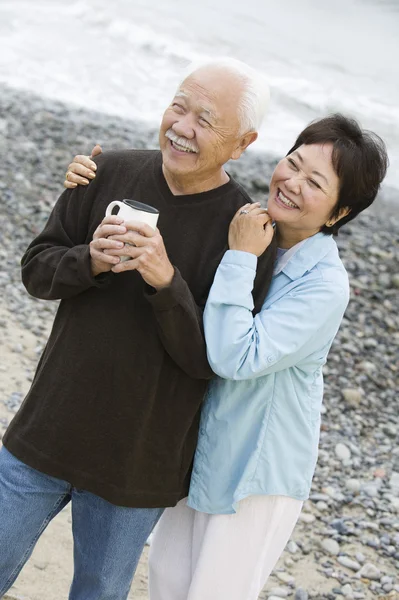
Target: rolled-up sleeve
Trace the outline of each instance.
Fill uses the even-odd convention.
[[[227,379],[241,380],[261,377],[297,365],[316,350],[330,343],[339,327],[348,302],[348,290],[337,280],[322,273],[315,275],[306,274],[300,279],[292,290],[281,297],[254,317],[252,313],[253,306],[252,291],[256,268],[256,257],[248,253],[233,251],[227,251],[218,269],[205,309],[204,323],[209,363],[216,374]]]

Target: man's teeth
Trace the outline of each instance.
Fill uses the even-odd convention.
[[[195,151],[183,146],[172,140],[171,141],[171,142],[174,148],[180,151],[188,152],[191,153],[195,153]]]
[[[289,207],[296,208],[298,208],[298,206],[283,195],[281,191],[278,193],[278,197],[282,203]]]

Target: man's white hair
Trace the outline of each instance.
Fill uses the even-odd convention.
[[[240,125],[240,135],[253,131],[258,132],[262,122],[267,112],[270,99],[270,87],[265,77],[258,71],[252,67],[241,61],[230,57],[220,57],[218,58],[192,62],[186,69],[181,83],[190,76],[200,70],[207,69],[226,71],[236,76],[238,80],[242,82],[243,89],[238,108]]]

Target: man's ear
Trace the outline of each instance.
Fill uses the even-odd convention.
[[[231,155],[231,160],[236,160],[239,158],[249,145],[253,143],[258,137],[258,132],[249,132],[242,136],[239,141],[238,145]]]

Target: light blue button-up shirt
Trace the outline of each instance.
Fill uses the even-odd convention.
[[[217,514],[233,513],[241,499],[254,494],[283,495],[302,500],[308,498],[317,458],[323,388],[322,368],[341,321],[349,299],[348,276],[338,254],[337,246],[332,237],[319,233],[292,247],[277,260],[270,292],[260,313],[253,317],[252,290],[258,261],[253,254],[237,251],[227,251],[217,271],[204,314],[205,333],[210,364],[218,376],[210,384],[202,413],[199,438],[191,482],[188,505],[202,512]]]

